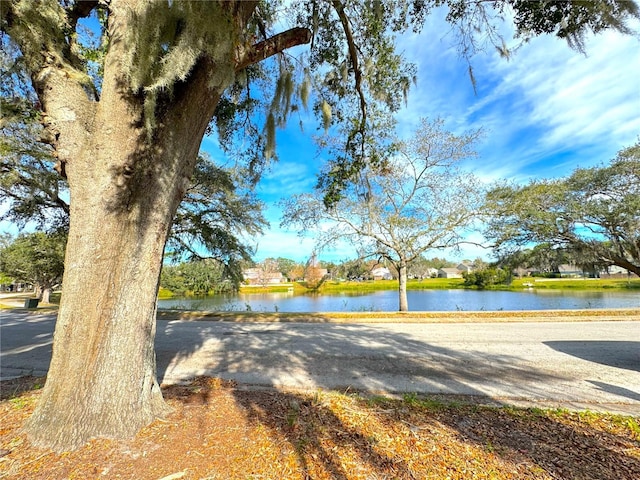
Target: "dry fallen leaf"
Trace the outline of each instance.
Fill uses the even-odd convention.
[[[538,480],[568,478],[637,480],[640,476],[640,430],[638,417],[487,407],[469,403],[450,404],[441,400],[369,398],[332,392],[252,391],[218,379],[200,377],[188,385],[165,387],[164,396],[175,411],[163,421],[157,421],[142,430],[134,440],[123,442],[98,439],[75,451],[58,455],[31,447],[19,429],[33,409],[39,393],[28,388],[43,379],[22,379],[23,386],[13,385],[18,401],[0,400],[0,450],[8,452],[0,460],[0,479],[111,478],[146,480],[244,479],[249,478],[300,480],[391,478],[503,479],[524,478]]]

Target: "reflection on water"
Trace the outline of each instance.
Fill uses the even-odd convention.
[[[622,308],[636,308],[640,306],[640,297],[636,292],[622,291],[609,292],[601,291],[565,291],[555,290],[549,291],[525,290],[520,292],[506,291],[482,291],[481,290],[425,290],[408,292],[409,310],[414,311],[468,311],[575,309]],[[360,294],[352,292],[341,294],[309,294],[299,295],[292,292],[253,294],[219,295],[203,298],[177,298],[158,301],[159,309],[177,309],[211,311],[303,312],[378,311],[394,311],[398,309],[398,293],[394,291],[378,291]]]

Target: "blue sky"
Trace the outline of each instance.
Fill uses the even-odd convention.
[[[586,39],[586,56],[569,48],[565,42],[550,36],[536,38],[519,50],[509,62],[492,50],[476,55],[472,60],[477,86],[476,94],[469,79],[466,62],[461,60],[453,46],[453,37],[445,34],[450,29],[434,14],[420,35],[408,34],[399,39],[399,50],[418,67],[418,82],[409,93],[408,104],[399,114],[398,134],[410,135],[421,117],[443,117],[447,129],[458,133],[471,129],[483,128],[486,134],[478,147],[479,157],[464,166],[488,183],[500,179],[509,179],[524,183],[535,178],[553,178],[568,175],[577,167],[586,167],[609,161],[620,149],[636,142],[640,134],[640,38],[609,32]],[[316,176],[325,159],[313,142],[312,136],[319,133],[316,121],[302,111],[304,128],[302,133],[297,118],[293,118],[286,130],[277,131],[277,152],[280,160],[264,176],[257,190],[266,207],[265,214],[271,226],[262,237],[246,239],[257,248],[255,260],[281,256],[304,262],[314,249],[313,238],[299,239],[295,232],[279,228],[281,213],[276,203],[287,196],[310,191],[316,183]],[[444,252],[452,260],[481,257],[489,259],[491,252],[477,247],[463,247],[461,252]],[[336,261],[355,257],[352,248],[343,245],[320,253],[319,258]],[[216,144],[216,138],[205,138],[201,148],[210,153],[214,160],[226,162]],[[0,231],[16,232],[14,226],[0,221]],[[443,252],[429,252],[426,256],[443,256]],[[471,235],[470,240],[481,241],[479,235]]]
[[[406,35],[400,39],[400,51],[418,66],[418,83],[410,92],[407,106],[399,113],[399,135],[409,135],[422,117],[443,117],[447,129],[454,132],[483,128],[486,136],[478,145],[479,157],[463,165],[489,184],[499,178],[525,182],[535,178],[555,178],[569,175],[575,168],[593,166],[611,160],[620,149],[636,142],[640,134],[640,39],[610,32],[586,39],[586,56],[569,48],[565,42],[553,37],[540,37],[523,46],[508,62],[492,50],[476,55],[472,61],[477,85],[475,94],[468,74],[467,65],[451,46],[453,39],[443,35],[447,30],[435,17],[420,35]],[[281,198],[311,190],[323,160],[312,140],[312,135],[317,133],[317,125],[312,118],[305,118],[305,133],[301,132],[296,119],[286,130],[278,132],[277,151],[280,161],[264,176],[257,191],[266,204],[266,216],[272,227],[260,238],[250,239],[257,249],[255,260],[280,256],[305,261],[313,249],[313,238],[299,239],[295,232],[279,228],[281,213],[276,204]],[[444,252],[452,260],[481,257],[490,259],[491,251],[469,246],[459,252]],[[337,261],[354,257],[353,250],[346,245],[319,254],[320,259]],[[206,139],[202,148],[207,150],[216,142]],[[469,240],[481,241],[481,237],[474,233]],[[435,251],[426,256],[443,256],[443,252]]]

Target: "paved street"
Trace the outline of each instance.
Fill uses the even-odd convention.
[[[523,400],[549,405],[599,408],[640,415],[640,321],[560,323],[376,324],[289,323],[242,323],[176,320],[159,322],[156,343],[159,380],[165,383],[180,382],[196,375],[219,376],[253,386],[282,386],[296,388],[352,389],[382,393],[410,392],[479,395],[511,403]],[[0,312],[0,376],[5,377],[22,374],[42,375],[46,372],[50,357],[55,316],[13,311]]]

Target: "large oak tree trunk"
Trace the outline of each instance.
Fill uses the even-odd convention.
[[[76,447],[95,436],[125,438],[167,411],[156,380],[153,342],[155,331],[155,285],[161,262],[166,226],[161,224],[146,228],[115,215],[108,218],[93,210],[95,221],[85,217],[72,222],[67,251],[69,259],[63,283],[64,298],[59,312],[54,340],[53,356],[45,388],[37,409],[27,425],[29,436],[35,444],[63,450]],[[85,220],[92,223],[80,226]]]
[[[98,2],[75,3],[65,10],[56,3],[44,13],[66,20],[50,27],[50,45],[30,41],[33,32],[8,14],[4,17],[21,43],[42,108],[43,117],[60,162],[59,170],[67,176],[71,198],[69,235],[66,252],[63,294],[54,336],[53,354],[47,380],[38,405],[25,427],[30,439],[37,445],[60,451],[77,447],[93,437],[130,438],[144,425],[167,412],[156,378],[154,347],[157,290],[165,243],[175,213],[191,178],[202,138],[223,92],[234,79],[234,73],[292,46],[310,42],[311,34],[307,29],[292,29],[252,45],[252,38],[242,35],[258,1],[225,1],[206,5],[202,12],[215,22],[221,41],[218,49],[203,49],[189,69],[151,97],[153,90],[131,86],[131,68],[142,68],[139,78],[145,78],[145,60],[135,67],[126,61],[131,41],[148,42],[140,23],[151,12],[142,0],[114,0],[109,3],[109,41],[99,102],[86,93],[85,76],[76,68],[82,66],[69,47],[64,26],[75,25],[76,15],[86,16]],[[25,2],[34,18],[41,18],[38,4]]]
[[[74,448],[97,436],[124,438],[133,436],[141,427],[167,412],[156,378],[154,346],[157,290],[165,243],[174,213],[181,199],[194,163],[206,121],[173,123],[171,128],[159,128],[165,137],[152,147],[134,128],[121,127],[133,119],[123,120],[125,112],[107,112],[102,120],[103,128],[84,158],[79,159],[67,168],[72,200],[71,222],[67,247],[62,300],[57,320],[51,365],[42,397],[26,428],[33,443],[60,450]]]
[[[168,410],[156,379],[154,345],[157,291],[165,244],[173,216],[188,184],[204,132],[226,85],[211,86],[206,78],[212,64],[196,66],[188,85],[174,87],[171,109],[160,110],[153,134],[143,127],[143,100],[122,89],[118,75],[110,75],[109,69],[117,69],[117,65],[107,63],[101,101],[96,111],[93,135],[79,155],[65,165],[71,196],[70,228],[66,252],[63,294],[54,336],[53,355],[46,383],[37,407],[24,428],[34,444],[60,451],[78,447],[93,437],[128,438]]]
[[[33,442],[57,449],[73,448],[96,436],[124,438],[132,436],[142,427],[167,411],[156,381],[154,347],[157,290],[165,243],[171,221],[183,192],[184,179],[180,179],[197,152],[183,152],[179,145],[164,145],[164,155],[138,157],[121,137],[116,136],[101,146],[101,152],[90,153],[83,163],[102,164],[104,180],[96,177],[74,177],[73,168],[70,174],[71,195],[83,201],[73,201],[63,286],[63,296],[57,320],[52,359],[45,388],[36,411],[26,427]],[[121,166],[130,164],[138,165],[131,178]],[[169,160],[182,158],[183,165]]]

